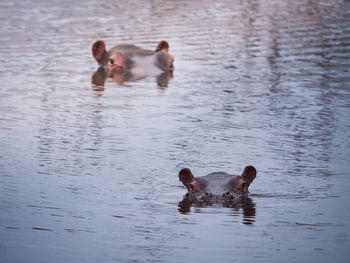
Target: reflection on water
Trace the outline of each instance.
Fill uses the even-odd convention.
[[[255,204],[251,198],[247,197],[242,197],[233,203],[223,205],[223,207],[230,208],[232,208],[234,212],[237,212],[234,214],[241,214],[240,210],[242,210],[243,215],[243,221],[242,219],[243,224],[253,224],[255,221],[255,212],[256,214]],[[180,213],[185,214],[189,213],[191,210],[191,206],[192,206],[196,207],[196,211],[200,213],[201,210],[197,208],[208,206],[201,203],[192,203],[188,195],[185,195],[182,201],[179,202],[179,209],[178,209]],[[219,204],[216,205],[219,206]]]
[[[126,82],[135,82],[146,78],[150,76],[136,76],[129,72],[124,72],[122,73],[114,73],[113,76],[112,80],[120,85],[122,85]],[[93,85],[93,89],[100,89],[98,90],[104,89],[105,82],[107,78],[106,72],[101,68],[100,68],[91,76],[91,81]],[[173,73],[171,72],[165,72],[156,76],[155,78],[159,88],[163,89],[168,87],[169,80],[173,77]]]
[[[350,2],[345,0],[297,1],[157,1],[114,1],[23,1],[0,2],[0,48],[1,52],[0,77],[0,262],[199,262],[286,262],[347,262],[350,241],[349,210],[346,205],[349,201],[350,119]],[[152,49],[158,39],[167,39],[170,44],[176,70],[173,77],[164,75],[135,79],[131,76],[119,76],[115,82],[99,73],[91,54],[91,43],[97,39],[104,39],[109,43],[129,43]],[[251,195],[232,207],[190,205],[185,199],[178,204],[185,190],[177,178],[177,171],[183,167],[193,167],[194,173],[203,175],[222,170],[229,171],[246,163],[256,166],[259,174],[250,189]]]

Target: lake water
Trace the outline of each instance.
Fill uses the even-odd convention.
[[[0,262],[294,262],[348,262],[350,242],[350,2],[345,0],[207,1],[117,1],[77,0],[41,1],[0,1],[0,82]],[[173,78],[168,82],[152,76],[142,79],[120,83],[107,79],[103,87],[92,84],[91,79],[97,65],[91,54],[91,44],[98,39],[104,39],[108,48],[120,43],[129,43],[153,50],[159,40],[166,39],[170,45],[170,52],[175,58]],[[218,206],[181,208],[179,204],[187,190],[177,178],[180,168],[188,167],[198,176],[217,171],[240,174],[248,163],[257,167],[258,176],[250,188],[250,199],[243,207],[227,208]]]

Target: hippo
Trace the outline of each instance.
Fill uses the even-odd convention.
[[[174,57],[169,52],[169,45],[167,41],[163,40],[159,41],[157,47],[153,50],[149,50],[130,44],[120,44],[113,47],[107,52],[105,41],[101,40],[97,40],[92,46],[92,54],[99,66],[96,72],[92,76],[92,83],[99,86],[103,86],[107,77],[111,78],[117,83],[122,84],[126,81],[135,81],[150,76],[157,76],[157,81],[160,86],[166,86],[173,73],[174,67]]]
[[[241,175],[234,175],[223,172],[216,172],[200,177],[194,177],[189,168],[183,168],[179,173],[179,179],[184,185],[187,188],[188,192],[181,203],[188,206],[189,204],[204,205],[220,204],[226,207],[235,207],[237,203],[249,194],[249,185],[255,180],[257,173],[256,168],[248,164]]]

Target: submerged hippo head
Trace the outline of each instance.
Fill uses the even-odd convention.
[[[185,185],[188,190],[187,196],[191,202],[208,204],[219,203],[226,205],[236,202],[240,197],[248,195],[248,188],[255,178],[257,173],[255,168],[252,166],[246,166],[242,174],[240,175],[232,175],[222,172],[217,172],[201,177],[194,177],[190,169],[186,168],[182,169],[179,173],[179,180]]]
[[[167,41],[163,40],[159,42],[155,50],[147,50],[131,44],[120,44],[113,47],[107,51],[105,42],[102,40],[97,40],[92,46],[92,54],[99,66],[98,70],[92,75],[92,83],[99,86],[103,86],[107,77],[111,78],[117,83],[122,84],[126,81],[134,81],[152,76],[157,76],[157,82],[162,87],[166,87],[167,83],[172,76],[174,68],[174,57],[169,52],[169,45]]]

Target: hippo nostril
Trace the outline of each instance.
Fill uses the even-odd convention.
[[[210,194],[207,192],[205,192],[205,195],[208,196]]]

